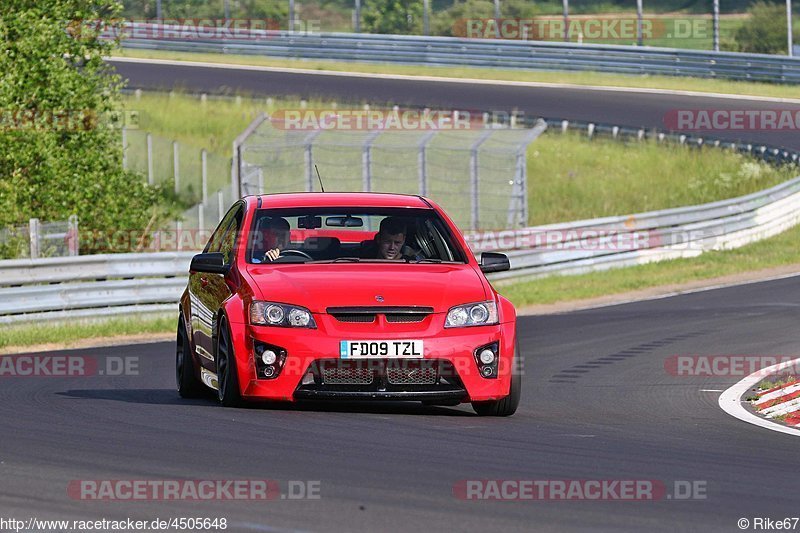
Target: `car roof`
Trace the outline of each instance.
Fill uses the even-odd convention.
[[[284,193],[261,195],[257,197],[261,202],[261,209],[280,208],[326,207],[366,207],[421,208],[432,209],[431,205],[419,196],[390,193],[371,193],[357,192],[353,193],[331,192],[307,192],[303,193]]]

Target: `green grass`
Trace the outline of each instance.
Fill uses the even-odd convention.
[[[530,225],[633,213],[709,202],[756,192],[794,177],[794,168],[777,169],[734,153],[710,148],[701,150],[654,142],[624,143],[607,139],[590,140],[584,135],[549,132],[531,144],[527,153]],[[266,99],[209,100],[203,105],[196,96],[176,94],[172,97],[162,94],[143,94],[139,100],[130,95],[125,98],[125,107],[139,111],[140,129],[129,132],[128,166],[145,171],[144,133],[150,131],[164,142],[154,143],[155,175],[172,178],[172,148],[168,140],[177,139],[181,145],[181,183],[196,200],[200,182],[199,151],[205,146],[209,151],[209,194],[229,182],[231,142],[259,112],[299,107],[299,100],[275,99],[269,105]],[[317,150],[321,169],[331,184],[361,186],[360,151],[356,146],[349,158],[344,149]],[[393,168],[409,170],[408,179],[412,189],[401,192],[417,192],[416,168],[407,164],[409,153],[385,151],[376,148],[375,161],[376,176],[381,176]],[[442,173],[443,178],[456,179],[455,173],[468,174],[467,166],[456,166],[451,156],[442,160],[441,151],[431,151],[431,174]],[[432,179],[431,196],[452,210],[459,210],[448,190],[437,192]],[[395,172],[391,181],[375,179],[375,189],[399,191],[401,175]],[[291,177],[278,176],[282,170],[292,171],[293,165],[271,165],[273,182],[290,181]],[[331,102],[312,101],[307,104],[310,109],[329,107]],[[392,134],[383,134],[388,138],[391,145]],[[453,143],[442,136],[442,142]]]
[[[677,145],[646,142],[628,144],[609,139],[589,140],[585,135],[550,133],[533,143],[528,150],[529,221],[532,225],[634,213],[703,203],[740,196],[768,188],[796,176],[798,170],[792,167],[776,168],[732,152],[711,148],[697,150]]]
[[[800,99],[800,90],[796,86],[693,78],[688,77],[682,78],[661,76],[609,74],[596,72],[547,72],[461,67],[437,67],[375,64],[363,62],[336,62],[320,60],[293,60],[254,56],[220,54],[134,50],[123,50],[114,55],[121,57],[129,57],[224,63],[317,70],[422,76],[431,76],[509,81],[557,83],[675,90]]]
[[[22,347],[38,344],[54,343],[62,345],[76,340],[149,333],[156,334],[173,332],[176,327],[176,316],[163,316],[147,317],[131,316],[131,317],[97,320],[80,320],[76,321],[12,325],[5,325],[0,328],[0,349],[18,346]]]
[[[690,259],[680,259],[572,276],[553,276],[536,280],[499,285],[497,289],[517,306],[563,302],[617,294],[648,288],[710,279],[726,275],[787,265],[800,264],[800,248],[796,245],[800,237],[800,225],[776,236],[732,250],[712,251]]]

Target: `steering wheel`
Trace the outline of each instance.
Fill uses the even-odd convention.
[[[296,255],[307,258],[308,259],[313,261],[315,259],[308,254],[307,253],[300,250],[282,250],[279,255],[279,257],[290,255]]]

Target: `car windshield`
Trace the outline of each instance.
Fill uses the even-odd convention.
[[[350,208],[305,208],[301,209],[261,209],[256,211],[248,238],[247,259],[249,263],[324,263],[331,264],[361,262],[448,263],[465,263],[466,259],[447,226],[433,209]]]

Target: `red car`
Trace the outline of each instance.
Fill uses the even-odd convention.
[[[508,270],[509,260],[504,254],[484,253],[478,263],[452,219],[433,201],[419,196],[375,193],[295,193],[246,197],[235,203],[215,230],[203,252],[192,259],[188,286],[181,298],[176,361],[178,391],[182,397],[198,396],[208,388],[216,390],[222,406],[237,406],[244,400],[273,401],[324,400],[420,401],[433,405],[455,405],[469,401],[479,415],[509,416],[516,411],[521,391],[514,306],[494,290],[483,273]]]

